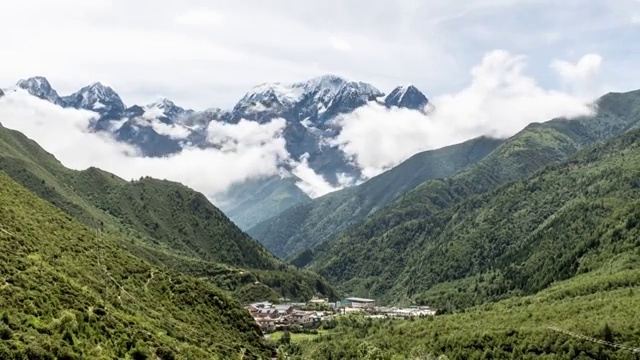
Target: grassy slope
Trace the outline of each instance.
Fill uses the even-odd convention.
[[[425,276],[416,280],[410,280],[424,273],[432,275],[437,270],[459,266],[464,268],[469,260],[455,253],[452,242],[447,243],[445,239],[437,240],[451,220],[455,224],[456,207],[475,196],[493,191],[505,183],[530,176],[546,164],[563,161],[582,148],[604,141],[629,129],[640,121],[640,91],[631,93],[606,95],[599,102],[599,110],[595,117],[572,120],[555,120],[542,124],[533,124],[507,141],[482,161],[450,179],[427,181],[376,214],[363,225],[321,248],[321,256],[317,256],[311,267],[337,283],[345,284],[345,290],[358,294],[377,297],[390,301],[408,301],[437,283]],[[437,274],[438,281],[449,281],[472,274],[480,274],[492,266],[490,258],[486,258],[481,267],[457,271],[452,269],[445,278]],[[449,257],[432,258],[424,251],[424,247],[437,241],[452,248]],[[502,293],[510,289],[500,288],[489,292]],[[514,234],[505,233],[506,238]],[[498,249],[493,253],[499,253],[502,249]],[[477,238],[469,237],[470,242]]]
[[[324,242],[329,240],[337,234],[363,222],[368,216],[428,179],[432,179],[448,177],[479,161],[496,148],[503,141],[481,137],[459,144],[417,154],[396,167],[356,187],[341,190],[293,207],[279,215],[255,226],[247,232],[257,239],[278,256],[285,258],[305,248],[311,249]]]
[[[529,359],[637,359],[636,355],[627,350],[622,350],[552,331],[549,326],[594,338],[632,347],[640,347],[640,326],[636,320],[640,315],[640,270],[607,269],[592,274],[581,275],[570,280],[558,283],[536,295],[514,298],[470,309],[462,313],[437,316],[433,319],[370,321],[356,316],[344,318],[335,329],[311,342],[302,342],[287,349],[294,359],[326,359],[330,358],[351,359],[433,359],[444,354],[449,359],[502,359],[506,358]]]
[[[276,269],[280,264],[267,250],[237,228],[221,211],[216,208],[202,195],[178,183],[147,178],[115,187],[103,195],[107,200],[102,209],[123,220],[125,224],[184,254],[206,260],[237,266],[259,269]]]
[[[273,256],[261,245],[242,232],[200,194],[179,184],[147,178],[132,182],[128,182],[109,173],[93,168],[82,171],[75,171],[66,168],[50,154],[22,134],[0,126],[0,168],[15,180],[84,224],[127,239],[123,244],[143,259],[159,265],[163,264],[179,270],[201,274],[200,268],[211,268],[210,279],[234,293],[244,302],[263,298],[276,299],[281,296],[306,300],[318,292],[334,297],[335,293],[327,283],[315,274],[289,268]]]
[[[0,294],[3,300],[0,312],[0,357],[37,359],[56,358],[121,358],[153,354],[166,359],[179,354],[181,358],[229,358],[245,351],[246,358],[269,357],[269,351],[252,319],[236,302],[210,284],[167,269],[153,266],[133,256],[120,246],[120,240],[107,234],[99,235],[0,173]]]

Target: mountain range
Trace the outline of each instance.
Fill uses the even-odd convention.
[[[263,124],[277,118],[283,118],[286,122],[283,135],[290,158],[297,162],[304,160],[310,168],[334,186],[340,185],[339,175],[359,180],[362,176],[360,171],[332,140],[341,132],[333,120],[373,101],[385,107],[400,107],[424,112],[429,102],[426,96],[412,85],[398,86],[387,95],[367,83],[352,81],[332,75],[326,75],[305,81],[291,84],[265,83],[254,87],[243,96],[231,110],[213,108],[202,111],[182,108],[166,98],[147,105],[126,106],[120,96],[110,87],[97,82],[87,86],[68,96],[60,96],[46,78],[39,76],[19,81],[13,89],[19,88],[27,91],[31,94],[60,106],[92,111],[100,115],[90,124],[91,130],[107,132],[119,141],[133,145],[138,148],[143,156],[157,157],[177,153],[188,147],[208,147],[215,146],[207,141],[207,127],[212,121],[235,124],[242,119]],[[310,197],[298,188],[289,163],[281,163],[281,176],[253,179],[237,184],[230,192],[219,194],[210,194],[227,214],[243,229],[247,229],[270,217],[274,216],[291,206],[308,201]],[[271,188],[276,196],[264,193],[263,188]],[[257,193],[256,197],[246,197],[247,194]]]

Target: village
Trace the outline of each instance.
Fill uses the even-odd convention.
[[[436,310],[426,306],[396,307],[378,307],[374,299],[351,297],[335,302],[331,302],[326,298],[319,298],[315,297],[307,302],[291,302],[283,298],[277,305],[266,301],[258,302],[246,305],[245,309],[249,311],[257,324],[265,334],[278,331],[290,330],[296,328],[316,328],[324,322],[333,320],[338,316],[344,315],[355,312],[365,313],[368,318],[408,318],[430,316],[436,315]]]

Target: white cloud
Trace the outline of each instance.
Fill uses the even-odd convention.
[[[134,119],[134,124],[137,126],[150,127],[159,134],[167,136],[173,139],[179,140],[186,139],[191,134],[191,130],[185,126],[178,124],[166,124],[158,120],[161,117],[166,116],[160,107],[153,106],[146,109],[142,116],[140,118]],[[122,126],[122,119],[111,126],[116,129]]]
[[[322,176],[318,174],[308,166],[307,156],[303,156],[300,162],[293,163],[292,174],[301,180],[295,184],[303,191],[312,198],[318,197],[340,189],[344,186],[333,186],[325,180]]]
[[[562,60],[556,60],[552,62],[551,67],[556,71],[563,81],[573,84],[582,85],[587,81],[593,78],[600,70],[603,58],[598,54],[585,54],[578,62],[574,64],[570,62]]]
[[[145,126],[150,125],[154,131],[161,135],[168,136],[173,139],[180,140],[186,139],[191,133],[191,130],[181,125],[175,125],[173,124],[169,125],[155,120],[150,122],[139,124]]]
[[[482,135],[497,137],[511,136],[529,123],[545,121],[555,117],[571,117],[590,114],[589,99],[567,93],[542,88],[535,80],[524,73],[526,62],[524,57],[512,55],[505,51],[497,50],[487,54],[480,64],[471,69],[471,83],[459,92],[436,97],[433,101],[434,110],[427,115],[412,110],[392,108],[388,109],[372,103],[336,120],[343,129],[334,142],[343,149],[362,170],[365,177],[370,177],[398,164],[417,152],[437,148]]]
[[[237,124],[233,124],[214,121],[209,124],[207,131],[208,133],[207,140],[212,144],[220,147],[222,151],[229,152],[237,152],[256,147],[260,147],[274,144],[274,139],[282,140],[282,143],[279,142],[275,143],[276,147],[284,146],[284,140],[282,137],[282,132],[286,124],[285,119],[278,118],[264,124],[242,119]]]

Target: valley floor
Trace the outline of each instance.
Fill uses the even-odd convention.
[[[640,269],[629,269],[618,272],[583,275],[569,281],[559,283],[533,296],[514,298],[496,303],[483,305],[463,312],[408,321],[387,319],[377,320],[354,314],[340,318],[336,327],[328,332],[314,337],[312,341],[300,341],[291,339],[291,344],[280,348],[293,359],[434,359],[442,356],[453,359],[640,359],[640,287]]]

